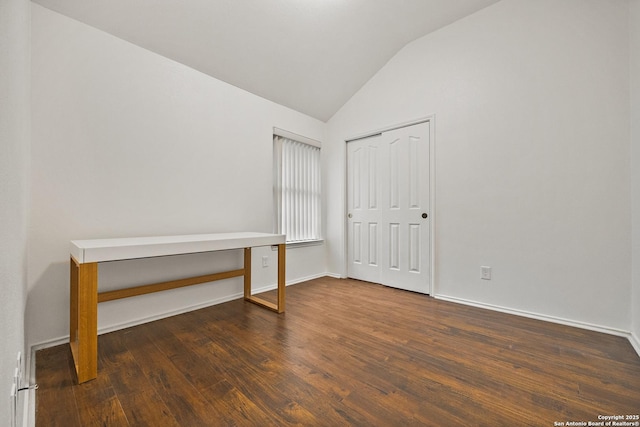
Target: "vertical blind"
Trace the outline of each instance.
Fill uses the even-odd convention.
[[[321,214],[320,148],[283,137],[274,134],[274,202],[277,233],[286,235],[286,242],[297,242],[321,239]]]

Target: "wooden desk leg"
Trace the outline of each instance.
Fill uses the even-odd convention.
[[[71,258],[70,265],[70,345],[74,360],[78,383],[82,383],[97,378],[97,285],[98,267],[97,263],[78,264]]]
[[[251,296],[251,248],[245,248],[244,255],[244,300],[251,302],[278,313],[283,313],[285,310],[285,279],[286,261],[285,256],[286,248],[286,244],[278,244],[278,262],[277,299],[276,303],[265,300],[257,296]]]
[[[285,278],[286,274],[286,254],[286,244],[278,244],[278,273],[277,308],[277,312],[282,314],[285,310],[285,296],[286,282]]]
[[[251,300],[251,248],[244,248],[244,300]]]
[[[77,342],[78,322],[78,274],[79,270],[78,266],[72,257],[70,260],[70,344]]]

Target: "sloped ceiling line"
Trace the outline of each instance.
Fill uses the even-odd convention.
[[[492,4],[498,0],[171,0],[33,0],[38,4],[193,68],[240,88],[323,121],[327,121],[390,59],[408,43]]]

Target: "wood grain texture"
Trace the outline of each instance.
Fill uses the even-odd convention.
[[[250,298],[252,291],[251,287],[252,279],[252,267],[251,269],[252,258],[251,256],[252,252],[251,248],[245,248],[244,251],[244,296],[245,300]]]
[[[77,264],[72,257],[70,263],[71,268],[70,275],[70,346],[78,382],[85,382],[95,378],[97,374],[97,314],[98,294],[97,290],[98,272],[98,263]]]
[[[79,274],[79,269],[78,265],[72,257],[70,259],[70,342],[74,342],[77,341],[78,325],[78,296]]]
[[[278,276],[277,283],[278,281],[277,304],[277,312],[282,314],[285,310],[286,280],[286,244],[278,244]]]
[[[441,301],[426,296],[352,280],[323,278],[288,287],[287,314],[276,315],[242,299],[99,336],[98,379],[81,385],[73,383],[73,368],[68,345],[51,348],[37,352],[37,426],[123,425],[136,426],[433,426],[465,425],[484,426],[554,426],[554,422],[597,421],[598,415],[636,414],[640,413],[640,358],[624,338]],[[278,294],[274,291],[260,296],[272,301]]]
[[[277,313],[279,312],[278,307],[275,303],[271,302],[259,297],[255,296],[251,296],[247,298],[245,298],[246,301],[251,302],[260,306],[264,308],[268,309]]]
[[[230,278],[243,276],[245,270],[241,269],[199,276],[139,286],[98,293],[98,303],[136,296],[178,288],[211,282]]]
[[[286,244],[278,244],[278,250],[277,288],[275,299],[274,297],[272,301],[264,298],[252,295],[251,274],[251,248],[245,248],[244,253],[244,300],[280,314],[285,312],[286,279]]]

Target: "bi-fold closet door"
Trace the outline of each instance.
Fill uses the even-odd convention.
[[[391,130],[370,137],[347,142],[348,174],[348,204],[348,276],[354,278],[417,292],[429,293],[430,267],[429,186],[429,140],[430,134],[429,121]]]

